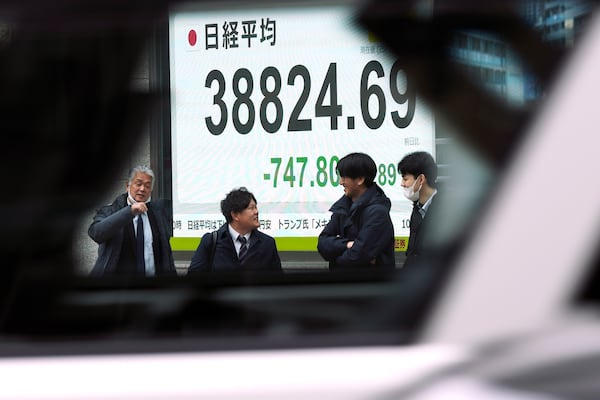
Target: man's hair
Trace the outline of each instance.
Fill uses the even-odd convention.
[[[362,153],[350,153],[338,161],[336,169],[341,177],[348,177],[354,179],[361,177],[364,177],[366,186],[370,188],[374,182],[377,170],[375,162],[369,155]]]
[[[406,155],[398,164],[398,172],[402,175],[411,174],[416,178],[422,174],[425,176],[428,185],[433,188],[437,187],[435,182],[438,174],[438,168],[433,158],[429,153],[422,151],[418,151]]]
[[[257,202],[255,196],[244,187],[240,187],[229,192],[226,196],[221,202],[221,210],[227,222],[231,224],[232,218],[231,212],[240,212],[247,208],[252,199],[256,204]]]
[[[134,178],[137,173],[141,173],[149,175],[152,179],[152,183],[151,188],[153,188],[155,179],[155,176],[153,171],[150,167],[143,165],[139,165],[130,169],[128,175],[128,181],[126,181],[130,184]]]

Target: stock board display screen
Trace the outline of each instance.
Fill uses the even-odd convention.
[[[220,211],[220,202],[230,190],[243,186],[255,194],[260,212],[261,230],[277,239],[280,250],[314,250],[314,240],[330,218],[329,207],[344,194],[335,169],[338,159],[351,152],[366,152],[377,164],[376,181],[392,201],[392,217],[397,238],[408,236],[408,222],[412,206],[403,196],[396,167],[399,160],[410,151],[424,150],[436,155],[433,114],[420,99],[402,69],[402,61],[393,57],[382,44],[355,24],[350,3],[323,4],[315,2],[287,5],[283,2],[255,6],[189,5],[171,11],[169,27],[173,178],[174,237],[197,238],[226,222]]]

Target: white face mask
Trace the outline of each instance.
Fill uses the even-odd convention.
[[[415,190],[415,186],[417,185],[417,181],[415,179],[415,183],[410,187],[403,187],[404,196],[409,200],[413,202],[418,200],[419,198],[419,193],[422,187],[422,183],[418,190]]]

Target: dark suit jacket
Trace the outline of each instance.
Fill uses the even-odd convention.
[[[410,234],[408,248],[406,254],[406,259],[404,265],[405,268],[415,263],[419,257],[421,257],[433,251],[433,246],[431,238],[432,232],[435,228],[439,212],[438,207],[440,200],[440,191],[433,197],[423,220],[417,229],[411,229]]]
[[[191,263],[188,269],[188,274],[196,272],[209,271],[281,271],[281,263],[276,246],[275,241],[272,237],[257,230],[253,231],[250,238],[250,244],[244,265],[240,265],[233,241],[229,233],[228,224],[224,224],[217,232],[217,238],[215,252],[212,266],[208,266],[210,257],[212,237],[210,233],[205,234],[202,238],[200,243],[192,258]]]
[[[99,244],[98,257],[90,276],[100,276],[110,274],[135,274],[135,251],[133,239],[133,216],[131,212],[131,208],[127,203],[127,194],[120,194],[113,203],[98,210],[88,230],[89,236]],[[169,241],[169,227],[165,209],[160,202],[148,202],[148,214],[152,230],[155,261],[156,275],[176,275],[175,265]]]

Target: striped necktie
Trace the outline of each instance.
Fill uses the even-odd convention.
[[[247,244],[247,240],[244,236],[240,235],[239,235],[237,239],[241,244],[241,246],[238,257],[241,265],[244,263],[248,248]]]

